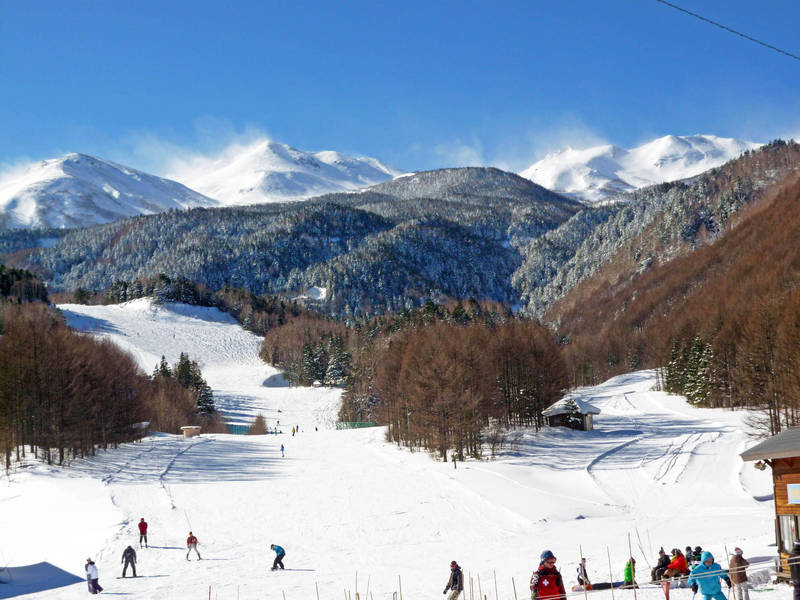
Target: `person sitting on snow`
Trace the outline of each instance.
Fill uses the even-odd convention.
[[[632,557],[630,557],[629,561],[626,563],[624,571],[624,587],[630,587],[628,588],[638,587],[635,581],[635,566],[636,560]]]
[[[670,562],[670,558],[666,554],[662,546],[659,551],[659,557],[656,566],[652,569],[651,573],[651,577],[652,581],[657,581],[661,579],[664,573],[667,569]]]
[[[686,574],[687,570],[687,563],[685,558],[679,549],[675,548],[672,551],[672,559],[663,575],[663,579],[670,579],[676,577],[680,577]]]
[[[577,569],[577,576],[578,584],[582,586],[587,590],[592,590],[592,585],[588,577],[586,569],[586,559],[581,557],[581,561]]]
[[[720,579],[724,579],[729,589],[732,585],[729,575],[722,569],[720,565],[714,562],[713,556],[710,552],[704,551],[701,557],[702,562],[693,569],[689,577],[688,582],[691,586],[694,593],[698,592],[698,585],[705,600],[726,600],[726,596],[721,590]]]

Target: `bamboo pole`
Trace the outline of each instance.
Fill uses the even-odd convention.
[[[634,593],[634,600],[637,600],[637,595],[635,577],[635,567],[633,561],[631,542],[630,532],[628,532],[629,558],[631,567],[632,581],[632,585]]]
[[[474,590],[473,592],[474,584],[474,580],[472,576],[469,577],[470,585],[470,600],[474,600]]]
[[[402,576],[398,575],[399,588],[399,592],[400,600],[403,600],[402,587],[401,577]]]
[[[515,600],[518,600],[517,595],[514,578],[512,576],[512,587],[514,592],[514,596]]]
[[[315,581],[315,585],[316,591],[317,600],[320,600],[319,593],[318,582]]]
[[[482,591],[480,577],[479,572],[477,575],[479,594],[479,600],[483,600],[483,596]]]
[[[496,570],[493,570],[493,574],[495,589],[495,596],[496,600],[499,600],[498,587],[497,585]]]
[[[730,582],[730,557],[727,549],[727,545],[724,545],[724,549],[726,557],[726,561],[728,573],[729,580]],[[728,591],[728,600],[730,600],[731,594],[733,588],[732,584]]]
[[[614,600],[614,585],[612,568],[611,563],[610,550],[608,546],[607,547],[608,560],[610,579],[612,600]]]
[[[581,577],[583,580],[583,588],[584,592],[585,600],[588,600],[587,581],[587,574],[584,561],[584,557],[582,553],[582,546],[580,543],[579,545],[580,565]]]
[[[371,579],[371,575],[372,574],[368,575],[368,579],[365,596],[365,600],[367,600],[369,597],[369,591]]]

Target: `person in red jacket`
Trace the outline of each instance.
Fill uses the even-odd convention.
[[[676,548],[672,550],[673,555],[672,559],[663,575],[663,579],[669,579],[675,577],[680,577],[685,575],[687,571],[687,563],[686,558],[679,549]]]
[[[190,560],[189,557],[190,552],[193,550],[197,553],[198,560],[202,560],[198,550],[197,551],[198,540],[190,530],[187,540],[187,553],[186,557],[187,561]]]
[[[566,592],[561,575],[555,567],[556,558],[550,550],[542,552],[540,564],[537,570],[533,572],[530,583],[531,596],[531,600],[566,599]]]
[[[142,541],[144,541],[144,547],[147,548],[147,531],[148,525],[142,517],[138,525],[138,527],[140,534],[139,544],[141,549],[142,545]]]

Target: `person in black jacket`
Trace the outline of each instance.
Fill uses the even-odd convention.
[[[449,589],[452,593],[449,595],[448,600],[457,600],[457,599],[463,590],[463,574],[460,567],[455,560],[450,562],[451,573],[447,585],[442,593],[446,595]]]
[[[794,587],[794,600],[800,600],[800,540],[795,541],[793,549],[788,558],[788,563],[790,570],[792,583]]]
[[[122,561],[124,564],[122,575],[123,579],[125,577],[128,566],[132,567],[133,577],[136,577],[136,555],[135,551],[130,544],[124,551],[122,557]]]
[[[659,551],[659,557],[656,565],[651,571],[651,580],[655,582],[660,581],[664,573],[667,569],[670,562],[669,556],[667,555],[662,547]]]

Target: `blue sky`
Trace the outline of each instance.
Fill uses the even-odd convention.
[[[605,141],[628,147],[660,135],[704,133],[763,141],[800,134],[800,63],[650,0],[579,0],[499,2],[446,1],[346,2],[65,1],[51,2],[0,0],[0,165],[51,157],[72,151],[91,153],[158,173],[173,154],[189,152],[211,153],[236,140],[262,135],[307,150],[332,149],[376,157],[408,170],[487,163],[520,170],[547,151],[569,144],[579,147]],[[683,6],[795,54],[800,54],[800,4],[795,0],[675,0]]]

